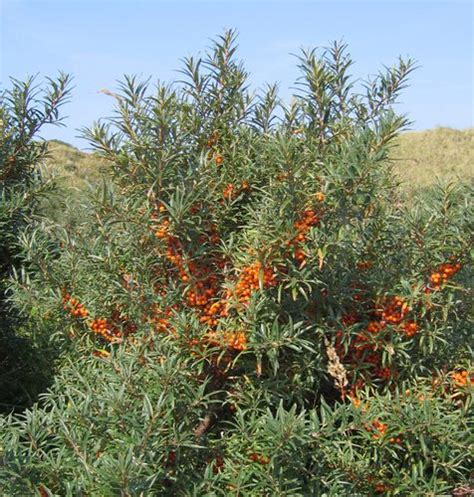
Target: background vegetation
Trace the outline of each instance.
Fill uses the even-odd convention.
[[[472,182],[474,175],[474,128],[460,130],[449,128],[440,127],[431,130],[419,131],[406,131],[400,134],[390,155],[394,163],[394,170],[399,176],[403,188],[412,194],[416,190],[434,185],[438,179],[442,181],[454,180],[464,182]],[[98,155],[81,151],[70,145],[59,141],[53,140],[48,143],[49,155],[45,161],[46,171],[58,179],[63,177],[63,185],[75,188],[86,189],[86,183],[96,183],[108,172],[106,163]]]
[[[444,181],[452,180],[469,183],[474,178],[474,128],[460,130],[440,127],[431,130],[402,133],[396,142],[396,147],[391,154],[395,162],[395,169],[400,176],[403,187],[411,191],[420,188],[428,187],[434,184],[437,178]]]

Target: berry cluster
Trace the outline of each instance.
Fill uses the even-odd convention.
[[[364,364],[364,379],[377,378],[384,381],[389,381],[397,372],[386,366],[382,366],[382,353],[379,345],[389,339],[392,331],[403,333],[407,338],[411,338],[419,332],[418,324],[412,319],[407,319],[411,310],[405,300],[398,296],[378,299],[378,304],[374,305],[375,309],[367,312],[371,319],[363,330],[350,337],[347,349],[344,344],[342,331],[336,332],[336,351],[344,364],[352,366],[351,370],[357,370],[356,366]],[[344,326],[349,327],[364,320],[355,312],[350,312],[342,316],[341,321]],[[362,378],[358,378],[361,384],[354,386],[350,395],[356,396],[358,388],[362,387],[365,382]]]
[[[207,333],[205,337],[207,344],[212,346],[216,346],[239,352],[247,349],[247,338],[245,332],[235,332],[237,333],[229,332],[225,333],[214,331],[212,331]]]
[[[72,298],[67,292],[63,291],[63,309],[69,313],[72,317],[77,318],[88,318],[89,312],[86,307],[75,298]]]
[[[373,347],[368,342],[367,336],[377,337],[382,331],[387,329],[390,325],[392,330],[403,333],[407,338],[411,338],[419,332],[419,325],[417,321],[409,316],[412,312],[412,310],[406,301],[400,296],[386,297],[377,299],[375,306],[370,304],[370,300],[364,299],[363,293],[358,293],[354,296],[354,300],[359,304],[364,303],[368,305],[363,313],[371,317],[371,319],[367,325],[365,334],[363,333],[356,335],[351,344],[350,348],[358,347],[366,350]],[[438,286],[430,288],[438,288],[461,269],[461,263],[450,263],[442,264],[430,278],[431,283]],[[353,311],[342,316],[341,321],[344,326],[351,326],[359,322],[363,321],[363,318]],[[359,269],[366,269],[371,267],[371,262],[365,261],[357,264]],[[373,357],[369,356],[364,359],[370,362]],[[338,339],[342,337],[341,333],[336,334]],[[360,356],[360,352],[354,354]],[[340,346],[338,350],[342,350]]]
[[[186,306],[196,309],[200,316],[200,322],[208,326],[209,330],[215,330],[218,326],[221,319],[228,316],[233,295],[232,291],[228,290],[222,294],[222,279],[217,277],[213,268],[205,266],[191,266],[191,273],[195,276],[192,288],[186,295]],[[260,276],[261,274],[263,288],[268,288],[276,284],[276,276],[270,268],[262,268],[261,263],[257,262],[243,269],[235,285],[235,295],[240,303],[247,303],[250,299],[251,295],[259,289]],[[206,337],[206,342],[215,345],[220,345],[235,351],[244,351],[247,347],[247,339],[244,332],[233,333],[209,332]],[[218,298],[220,293],[222,297]]]
[[[442,286],[460,270],[462,266],[459,262],[455,263],[445,263],[439,266],[436,271],[431,274],[429,279],[430,283],[430,287],[435,290],[439,290]]]
[[[243,269],[239,277],[235,286],[235,293],[240,303],[247,303],[253,294],[259,290],[261,281],[263,290],[264,289],[277,285],[276,275],[271,268],[264,267],[259,260]],[[229,298],[232,294],[229,290],[228,294]]]
[[[236,193],[234,191],[234,184],[232,183],[230,183],[226,185],[223,191],[223,198],[227,200],[231,200],[236,197]]]
[[[247,339],[246,334],[242,332],[232,333],[226,334],[226,342],[228,347],[233,350],[240,351],[246,350],[247,346]]]
[[[122,316],[118,310],[114,310],[109,319],[105,318],[97,318],[91,321],[89,325],[92,331],[110,343],[115,342],[120,342],[124,338],[135,332],[137,328],[135,324],[128,320],[127,316]]]
[[[388,485],[382,482],[376,482],[374,486],[374,491],[378,494],[384,494],[391,490],[391,487]]]
[[[315,194],[315,198],[317,202],[324,202],[325,198],[325,194],[322,192],[320,191]]]
[[[160,239],[164,239],[168,237],[169,222],[166,218],[155,232],[155,236]]]
[[[287,244],[294,249],[294,257],[298,263],[303,263],[306,259],[307,255],[301,246],[307,239],[307,235],[311,228],[319,223],[320,219],[315,210],[311,209],[306,209],[302,214],[302,216],[295,222],[294,226],[298,234]]]
[[[222,283],[214,276],[210,275],[206,281],[212,282],[208,289],[208,293],[195,303],[201,306],[201,315],[200,319],[201,323],[206,324],[209,328],[214,329],[218,326],[220,318],[228,317],[233,295],[237,297],[238,302],[243,304],[248,303],[252,295],[259,290],[261,276],[263,289],[276,285],[276,274],[269,268],[264,268],[258,261],[244,268],[236,282],[234,293],[230,289],[223,293],[223,297],[216,300],[214,297],[219,293],[219,283]],[[232,350],[241,351],[247,349],[247,339],[244,332],[237,333],[227,333],[221,334],[218,343],[225,344],[226,347]],[[196,292],[191,290],[190,295],[193,300],[188,302],[188,305],[193,306],[196,299]],[[206,292],[206,287],[205,282],[201,285],[197,284]]]
[[[387,324],[395,325],[401,323],[407,314],[410,310],[408,305],[400,296],[392,297],[381,299],[379,308],[375,312],[376,316],[379,317],[381,326],[385,326]]]
[[[406,336],[410,338],[414,336],[419,330],[418,326],[416,322],[412,320],[407,320],[406,322],[402,323],[401,327]]]
[[[117,340],[121,337],[115,328],[115,331],[112,322],[105,318],[97,318],[92,320],[89,326],[94,333],[100,336],[107,341],[110,342]]]
[[[381,299],[374,313],[375,320],[370,321],[367,327],[367,332],[374,335],[379,333],[386,328],[387,325],[395,326],[397,331],[401,331],[409,338],[413,337],[419,330],[418,325],[413,319],[407,319],[408,314],[411,312],[411,309],[404,299],[398,296],[395,296]]]
[[[366,260],[362,261],[360,261],[356,263],[356,266],[359,271],[364,271],[370,269],[373,265],[374,264],[370,261]]]
[[[228,183],[225,187],[222,194],[224,199],[227,200],[233,200],[238,197],[239,194],[243,192],[250,191],[250,185],[247,181],[243,181],[239,189],[234,187],[236,186],[232,183]]]
[[[368,431],[373,432],[372,437],[375,440],[380,439],[384,437],[388,428],[388,425],[378,420],[374,420],[371,425],[371,426],[366,427]]]
[[[208,139],[206,144],[208,148],[211,148],[215,146],[216,145],[219,138],[219,133],[216,129],[215,131],[213,131]]]
[[[474,376],[469,374],[466,370],[461,370],[463,371],[454,372],[452,375],[452,380],[456,386],[457,387],[466,387],[470,385],[474,386]]]
[[[221,165],[223,161],[223,157],[218,150],[218,141],[220,136],[218,131],[216,130],[211,133],[211,134],[207,140],[206,145],[209,150],[210,148],[208,158],[214,158],[216,165]]]
[[[202,315],[200,318],[200,322],[207,325],[211,328],[217,327],[219,318],[224,317],[228,315],[228,303],[222,299],[217,301],[207,303],[202,311]]]
[[[218,153],[214,155],[214,158],[216,165],[220,166],[223,162],[223,158],[221,154],[219,153]]]
[[[352,366],[350,373],[358,370],[357,365],[364,364],[363,378],[353,378],[353,385],[348,395],[354,403],[361,404],[357,399],[357,391],[364,386],[366,379],[378,378],[387,381],[397,373],[388,367],[382,367],[380,345],[390,338],[392,332],[398,332],[409,338],[413,338],[419,331],[419,323],[411,316],[412,310],[406,301],[400,296],[387,297],[376,299],[375,305],[370,304],[370,299],[364,299],[363,294],[357,294],[354,300],[359,306],[359,311],[361,303],[365,308],[360,316],[355,310],[344,314],[341,319],[342,326],[349,327],[364,321],[364,316],[370,319],[364,330],[350,337],[348,346],[344,346],[343,331],[336,332],[336,351],[344,364]],[[439,266],[436,272],[430,276],[431,287],[427,286],[425,290],[428,294],[432,289],[439,289],[444,283],[461,269],[461,264],[452,257],[453,261]],[[458,385],[466,385],[468,381],[467,373],[453,373],[453,382]],[[364,264],[360,269],[370,267]]]
[[[343,314],[341,318],[341,323],[346,327],[352,326],[353,325],[360,321],[360,317],[355,312],[351,312],[349,313]]]
[[[383,332],[390,325],[392,330],[403,333],[408,338],[412,338],[420,331],[418,322],[409,316],[412,311],[407,302],[400,296],[379,298],[374,311],[370,312],[372,319],[367,325],[365,332],[359,333],[351,339],[348,352],[342,345],[342,332],[336,333],[336,349],[345,362],[354,365],[362,361],[374,366],[373,371],[376,377],[386,380],[390,379],[392,372],[387,368],[382,368],[380,364],[380,352],[377,352],[374,341],[368,337],[371,337],[380,341]],[[461,264],[455,261],[454,256],[451,262],[440,265],[435,272],[430,275],[430,286],[425,287],[428,294],[431,290],[438,290],[461,269]],[[355,312],[350,312],[342,316],[341,322],[345,326],[351,326],[363,319]],[[361,269],[365,269],[370,266],[365,263],[357,265]],[[362,294],[359,299],[353,298],[358,302],[362,302]]]
[[[151,311],[150,321],[152,322],[154,330],[159,333],[167,333],[172,330],[170,326],[170,322],[169,320],[172,314],[172,308],[167,308],[164,310],[157,305],[156,304],[152,306]],[[174,307],[176,308],[176,304]]]
[[[270,462],[269,458],[261,454],[256,453],[252,453],[249,457],[253,462],[256,462],[262,465],[266,465]]]
[[[202,282],[197,282],[196,287],[201,293],[191,290],[187,296],[187,304],[191,307],[200,307],[200,322],[208,326],[211,330],[217,328],[219,321],[229,315],[230,305],[235,294],[239,303],[248,303],[252,295],[260,289],[260,276],[262,280],[263,289],[276,285],[276,274],[269,268],[264,268],[258,261],[244,268],[236,281],[234,292],[230,289],[225,292],[222,298],[213,298],[220,292],[219,281],[216,277],[212,275]],[[231,333],[211,332],[206,335],[206,342],[215,345],[219,345],[234,351],[242,351],[247,349],[247,338],[244,332]],[[212,283],[206,288],[206,282]]]
[[[212,255],[205,261],[187,258],[181,242],[168,232],[169,222],[164,222],[156,233],[157,237],[167,242],[166,258],[177,271],[178,279],[184,284],[188,285],[184,300],[186,306],[195,310],[199,315],[200,322],[208,327],[209,331],[203,336],[202,340],[191,340],[190,345],[208,345],[217,346],[235,351],[244,351],[247,347],[247,339],[245,333],[241,332],[235,333],[226,333],[214,331],[219,325],[219,320],[228,316],[230,292],[222,293],[222,286],[223,280],[219,270],[225,266],[225,261],[217,255]],[[153,319],[157,331],[169,331],[169,318],[171,313],[171,309],[165,310],[154,309]],[[208,242],[212,245],[218,243],[219,239],[215,225],[210,225],[207,233],[200,236],[200,243]],[[241,189],[249,188],[245,181]],[[228,191],[234,191],[229,186]]]
[[[64,288],[62,291],[63,297],[63,309],[73,317],[85,319],[87,324],[93,333],[97,334],[108,342],[113,342],[120,341],[124,336],[128,336],[136,331],[136,325],[123,316],[118,310],[114,310],[111,315],[110,319],[102,318],[98,318],[87,320],[90,314],[86,307],[75,298],[72,298]]]

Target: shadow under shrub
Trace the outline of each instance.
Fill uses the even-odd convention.
[[[30,334],[23,335],[18,331],[26,326],[18,323],[13,328],[15,332],[11,332],[8,328],[4,328],[0,337],[0,412],[5,413],[13,411],[21,411],[35,403],[40,393],[44,392],[52,383],[54,375],[54,364],[57,357],[54,347],[50,344],[43,344],[37,340],[33,341]]]

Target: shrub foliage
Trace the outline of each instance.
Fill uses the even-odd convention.
[[[469,318],[469,223],[468,186],[439,185],[423,203],[405,205],[386,159],[394,138],[409,122],[392,109],[414,66],[403,59],[357,88],[350,74],[352,60],[341,43],[321,51],[303,50],[298,59],[301,74],[292,103],[281,102],[275,84],[256,95],[249,91],[245,69],[236,56],[235,34],[229,31],[217,39],[203,59],[185,58],[180,83],[153,86],[126,76],[117,93],[107,92],[116,102],[116,115],[83,131],[94,147],[110,163],[113,177],[94,192],[77,225],[67,230],[45,218],[25,231],[22,248],[28,271],[12,280],[12,305],[35,321],[39,334],[54,331],[51,343],[61,351],[54,385],[30,410],[3,418],[1,477],[15,495],[301,495],[436,495],[468,488],[472,445],[472,377]]]
[[[15,271],[24,270],[27,264],[23,256],[23,250],[19,242],[26,226],[34,224],[40,212],[42,200],[51,189],[49,185],[41,180],[39,166],[46,153],[46,144],[36,139],[42,127],[49,124],[60,124],[59,111],[61,105],[67,101],[70,89],[70,77],[62,74],[55,80],[49,79],[45,88],[41,90],[33,77],[24,82],[12,79],[11,89],[0,92],[0,409],[22,408],[31,403],[48,378],[48,362],[39,358],[38,344],[25,339],[23,331],[29,326],[28,316],[21,316],[8,301],[9,279]]]

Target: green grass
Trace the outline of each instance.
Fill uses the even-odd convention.
[[[404,132],[397,140],[391,154],[395,171],[407,191],[428,187],[434,184],[437,178],[443,180],[472,181],[474,174],[474,128],[462,130],[441,127],[425,131]],[[81,190],[86,188],[88,183],[95,183],[103,176],[107,174],[107,164],[96,155],[83,152],[63,142],[56,140],[51,140],[48,145],[50,155],[45,164],[47,173],[57,176],[61,185]]]

